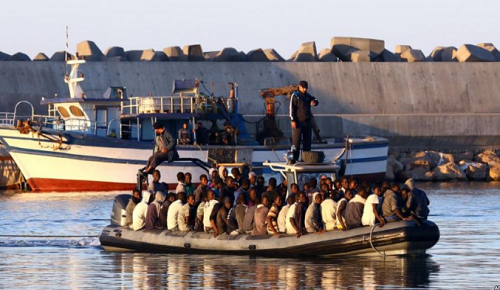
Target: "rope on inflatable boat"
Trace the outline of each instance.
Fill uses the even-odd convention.
[[[376,249],[377,248],[373,245],[372,241],[372,237],[374,229],[378,226],[378,224],[374,224],[376,225],[372,226],[370,233],[370,236],[369,241],[371,246],[373,250],[383,257],[385,258],[386,256],[385,252],[382,253]]]

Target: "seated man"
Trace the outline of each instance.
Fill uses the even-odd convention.
[[[245,198],[246,202],[246,203],[250,208],[250,206],[254,206],[256,205],[257,191],[254,186],[254,188],[250,188],[250,189],[247,193],[247,197]]]
[[[346,232],[347,228],[345,224],[345,210],[348,203],[352,198],[352,192],[350,189],[346,189],[344,193],[344,195],[339,201],[337,205],[338,206],[337,211],[337,228]]]
[[[228,233],[228,224],[229,224],[228,220],[228,216],[229,210],[230,210],[232,205],[231,201],[227,196],[223,201],[223,206],[221,206],[217,214],[216,219],[216,223],[218,231],[218,234],[221,235],[227,233]]]
[[[321,213],[325,228],[326,231],[330,231],[334,229],[335,229],[337,221],[337,204],[334,200],[335,193],[333,190],[331,194],[326,194],[326,198],[321,204]]]
[[[178,215],[178,225],[179,231],[189,231],[193,230],[194,226],[194,219],[195,211],[193,213],[193,208],[195,209],[194,200],[194,196],[190,194],[187,198],[187,203],[183,205]]]
[[[287,204],[280,209],[277,220],[278,227],[278,231],[281,233],[286,233],[286,224],[287,218],[286,218],[290,208],[295,202],[295,196],[289,196],[287,199]]]
[[[140,189],[135,188],[133,191],[132,197],[130,199],[127,205],[126,210],[126,225],[128,226],[132,225],[133,221],[133,212],[137,204],[139,204],[141,200],[141,192],[138,190]]]
[[[185,181],[184,183],[186,196],[188,196],[194,194],[194,185],[192,182],[192,176],[190,172],[186,172],[184,175],[185,177]]]
[[[268,180],[269,184],[267,190],[264,192],[263,192],[262,196],[268,196],[268,197],[270,201],[274,201],[276,197],[277,196],[279,195],[276,189],[277,185],[277,181],[276,178],[272,177]]]
[[[235,186],[234,182],[234,178],[230,176],[227,176],[225,180],[225,184],[220,191],[220,195],[218,199],[220,203],[221,202],[222,203],[225,198],[228,197],[230,200],[232,205],[234,204],[235,196],[234,194],[235,190],[234,186]]]
[[[278,224],[278,215],[280,211],[280,209],[282,205],[282,200],[281,196],[276,196],[276,197],[268,213],[267,218],[267,232],[270,234],[279,235]]]
[[[231,169],[231,174],[232,174],[237,187],[241,186],[243,179],[239,168],[235,167]]]
[[[245,233],[244,226],[244,221],[245,217],[248,207],[245,203],[245,196],[243,195],[239,195],[237,200],[237,204],[234,208],[234,213],[237,224],[237,228],[238,232],[236,233],[231,232],[231,234],[243,234]]]
[[[201,121],[197,122],[196,128],[194,131],[196,138],[196,144],[201,145],[207,145],[209,140],[209,133],[207,129],[203,127],[203,125]]]
[[[173,192],[169,193],[168,192],[166,200],[162,205],[160,211],[159,217],[160,223],[160,227],[162,228],[166,228],[168,227],[168,223],[167,221],[169,208],[171,204],[175,201],[176,197],[176,196]]]
[[[399,189],[400,191],[399,185],[395,184],[391,188],[386,190],[383,196],[384,198],[382,205],[382,214],[386,219],[387,221],[402,220],[409,220],[412,218],[405,218],[401,212],[402,204],[401,198],[399,195]]]
[[[364,186],[358,186],[357,190],[357,194],[347,203],[345,211],[345,224],[347,227],[347,229],[351,229],[359,227],[362,227],[362,221],[361,221],[366,200],[366,198],[368,195],[369,189]]]
[[[380,227],[384,226],[385,222],[383,218],[379,213],[378,206],[381,202],[382,196],[381,186],[375,186],[373,189],[373,194],[369,195],[365,203],[363,212],[362,221],[363,226],[373,226],[378,220]]]
[[[177,231],[179,230],[178,223],[178,216],[180,211],[184,204],[185,200],[185,192],[181,192],[177,194],[177,200],[173,202],[170,206],[167,217],[167,229],[171,231]]]
[[[260,199],[261,198],[257,197],[255,199],[255,205],[251,206],[248,207],[244,217],[243,226],[243,230],[247,233],[251,233],[253,229],[254,225],[254,220],[256,208],[259,203],[260,205]]]
[[[219,235],[219,231],[216,225],[216,217],[221,205],[216,199],[215,201],[215,196],[214,191],[210,189],[207,192],[207,200],[205,204],[204,212],[203,217],[203,223],[205,232],[208,233],[214,234],[214,238]]]
[[[188,123],[184,122],[186,123],[183,123],[182,127],[178,132],[179,144],[185,145],[189,145],[193,143],[193,138],[192,134],[190,130],[188,130]]]
[[[200,176],[200,183],[194,193],[194,201],[196,205],[200,205],[198,204],[202,201],[202,197],[205,196],[208,189],[208,179],[207,175],[203,174],[201,175]]]
[[[166,198],[166,196],[164,192],[158,191],[155,195],[155,199],[150,205],[149,203],[146,219],[145,229],[149,230],[162,228],[159,218],[160,209],[162,205]]]
[[[179,158],[179,156],[175,148],[176,144],[175,140],[172,136],[164,127],[161,123],[157,122],[153,126],[156,135],[155,140],[155,146],[154,153],[148,160],[146,167],[143,169],[139,170],[141,175],[148,174],[152,174],[153,170],[158,166],[165,161],[170,163]]]
[[[234,194],[235,202],[234,204],[235,206],[239,197],[239,196],[243,196],[243,198],[245,198],[249,189],[250,189],[250,182],[248,179],[244,179],[242,182],[240,187],[236,190],[235,190]]]
[[[132,228],[135,232],[144,228],[146,223],[146,218],[149,204],[149,200],[151,195],[148,191],[144,191],[142,194],[142,199],[140,203],[135,206],[133,213],[133,219]]]
[[[269,200],[268,196],[263,196],[262,199],[262,203],[257,205],[254,215],[254,223],[251,235],[263,235],[267,234],[267,227],[266,225],[267,217],[269,210],[268,205],[269,207]]]
[[[294,218],[290,220],[291,225],[294,229],[296,233],[297,238],[298,238],[303,235],[306,231],[305,230],[305,214],[307,209],[307,205],[306,194],[302,191],[298,193],[298,195],[295,208],[294,217]]]
[[[167,192],[168,186],[166,183],[162,182],[160,182],[161,176],[161,174],[159,170],[154,170],[153,173],[153,181],[149,184],[148,189],[152,194],[154,194],[159,191],[161,191],[165,193]]]
[[[322,195],[319,193],[315,193],[312,198],[314,202],[310,204],[306,211],[305,216],[305,228],[308,233],[324,233],[324,226],[321,215],[321,211]]]
[[[292,224],[292,222],[295,218],[295,209],[297,205],[298,201],[299,193],[302,191],[299,191],[293,200],[293,204],[291,204],[286,214],[285,219],[285,233],[288,234],[297,234],[297,232],[295,228]]]
[[[185,178],[185,174],[182,172],[178,172],[177,175],[178,184],[176,188],[176,194],[182,192],[186,193]]]
[[[198,205],[196,211],[195,225],[194,230],[200,232],[204,232],[204,227],[203,223],[204,217],[204,213],[206,198],[206,194],[201,197],[201,201]]]

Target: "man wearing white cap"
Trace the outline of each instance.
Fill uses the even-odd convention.
[[[253,172],[249,172],[248,177],[248,178],[250,182],[250,188],[254,187],[256,185],[257,175],[257,174]]]

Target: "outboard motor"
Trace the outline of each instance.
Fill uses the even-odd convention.
[[[129,201],[132,196],[133,195],[127,194],[120,194],[122,195],[118,195],[114,198],[113,205],[113,206],[110,219],[111,223],[111,224],[121,226],[126,226],[126,208]]]

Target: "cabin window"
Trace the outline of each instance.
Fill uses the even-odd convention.
[[[83,117],[84,115],[83,111],[79,108],[75,106],[70,106],[69,108],[72,114],[77,117]]]
[[[69,118],[70,116],[67,110],[65,109],[67,108],[62,107],[58,107],[57,109],[60,114],[63,118]]]

